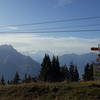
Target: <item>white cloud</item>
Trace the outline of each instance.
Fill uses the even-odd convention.
[[[100,39],[100,38],[90,39],[81,38],[75,37],[42,37],[29,34],[18,35],[18,34],[16,35],[0,35],[0,44],[9,44],[13,45],[16,49],[22,52],[29,51],[29,52],[38,51],[36,52],[43,50],[47,50],[56,54],[72,53],[79,53],[77,54],[83,53],[90,52],[90,48],[93,46],[95,46],[99,43]]]
[[[57,2],[57,6],[59,7],[66,6],[64,5],[70,4],[74,1],[76,0],[56,0]]]
[[[18,28],[14,26],[9,26],[6,28],[13,30],[17,30]]]
[[[18,29],[18,27],[12,26],[0,26],[0,29],[5,29],[16,30]]]

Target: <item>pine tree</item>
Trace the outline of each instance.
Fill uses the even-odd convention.
[[[90,80],[94,80],[93,75],[93,64],[90,64]]]
[[[76,65],[75,67],[75,72],[74,73],[75,81],[79,81],[79,73]]]
[[[83,78],[85,81],[93,80],[93,64],[88,64],[85,66]]]
[[[28,74],[25,74],[23,80],[22,81],[23,83],[27,83],[28,76],[26,75]]]
[[[51,81],[56,82],[61,81],[61,75],[60,68],[59,61],[58,57],[53,56],[51,66],[52,67],[51,70],[52,68],[51,73],[52,71],[51,77],[52,75]]]
[[[50,58],[48,54],[45,54],[45,58],[44,56],[43,61],[41,65],[40,78],[40,80],[45,81],[50,81],[51,75],[51,62]]]
[[[32,82],[32,78],[31,75],[28,75],[27,80],[28,83],[31,83]]]
[[[89,65],[88,63],[85,67],[84,72],[83,79],[87,81],[88,79],[89,81]]]
[[[31,75],[29,75],[25,74],[24,79],[21,81],[24,83],[29,83],[33,82],[33,77],[32,79]]]
[[[25,80],[27,80],[27,76],[28,77],[26,73],[24,79]]]
[[[9,80],[7,82],[8,85],[11,84]]]
[[[5,80],[3,76],[1,78],[1,85],[5,85]]]
[[[43,61],[41,65],[40,78],[42,81],[46,81],[53,82],[61,81],[61,77],[60,66],[58,57],[53,56],[52,61],[51,62],[49,55],[45,54],[45,58],[44,56]]]
[[[78,67],[73,64],[71,64],[69,69],[70,75],[71,82],[72,81],[78,81],[79,79],[79,74],[77,68]]]
[[[65,65],[60,68],[61,76],[61,81],[69,81],[70,79],[70,74],[68,69],[66,65]]]
[[[13,84],[19,84],[20,78],[19,73],[17,71],[13,80]]]

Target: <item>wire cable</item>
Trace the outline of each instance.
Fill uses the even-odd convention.
[[[63,20],[62,18],[62,20],[58,20],[48,21],[39,22],[27,24],[20,24],[12,25],[0,26],[0,28],[12,27],[16,27],[27,26],[35,25],[46,24],[50,24],[57,23],[66,22],[75,21],[88,20],[96,19],[100,19],[100,16],[96,16],[92,17],[85,17],[79,18],[67,19]]]
[[[36,31],[40,30],[38,31],[44,30],[48,30],[61,29],[69,29],[67,28],[71,29],[69,28],[76,28],[85,27],[89,27],[100,26],[100,24],[90,24],[86,25],[77,25],[74,27],[73,26],[69,27],[55,27],[43,28],[38,28],[30,29],[18,30],[16,31],[33,31],[36,30],[34,31],[38,30]]]
[[[4,31],[0,32],[1,34],[8,33],[12,33],[10,34],[15,33],[21,33],[19,34],[24,33],[59,33],[72,32],[72,33],[77,32],[100,32],[100,29],[97,29],[93,30],[60,30],[48,31],[26,31],[22,32],[21,30],[21,32],[13,31],[9,32],[11,31]]]

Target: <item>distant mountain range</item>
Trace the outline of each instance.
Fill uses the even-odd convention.
[[[45,54],[49,54],[49,56],[53,57],[51,56],[54,54],[49,51],[41,51],[43,50],[33,53],[35,52],[23,52],[21,53],[27,56],[29,56],[33,59],[40,63],[41,63]]]
[[[68,66],[72,63],[76,65],[77,65],[80,75],[82,75],[84,71],[84,68],[87,63],[91,63],[96,61],[96,53],[87,53],[85,54],[78,55],[76,54],[66,54],[59,57],[61,65],[65,65],[64,64],[68,65]]]
[[[46,52],[44,51],[39,52],[35,54],[31,53],[25,53],[25,52],[22,54],[20,53],[10,45],[1,45],[0,48],[0,76],[5,75],[3,76],[7,79],[5,80],[12,79],[17,71],[20,74],[22,78],[23,77],[25,73],[29,74],[33,76],[35,76],[39,74],[41,65],[40,65],[45,54],[46,53],[48,53],[51,58],[53,54],[51,52],[47,51]],[[79,55],[75,54],[65,54],[61,56],[59,56],[59,60],[61,65],[62,65],[66,64],[69,68],[70,63],[72,62],[72,63],[77,65],[78,67],[78,68],[80,75],[83,74],[84,68],[84,67],[87,63],[91,63],[95,61],[96,59],[96,54],[94,53],[88,53],[86,54]],[[26,54],[28,56],[25,56]],[[23,55],[24,53],[25,55]]]
[[[38,75],[40,68],[40,64],[31,58],[32,57],[22,55],[22,54],[17,51],[10,45],[3,45],[1,46],[0,47],[0,76],[3,75],[5,75],[3,76],[7,79],[5,80],[10,79],[12,79],[17,71],[18,72],[20,72],[18,73],[22,76],[24,76],[25,73],[32,75]]]
[[[81,55],[75,54],[65,54],[61,56],[59,56],[59,60],[61,65],[65,65],[66,64],[69,68],[70,63],[76,64],[78,68],[80,75],[83,74],[84,70],[84,66],[88,63],[90,63],[95,62],[96,58],[96,53],[88,53],[84,54],[79,54]],[[26,54],[25,52],[24,54],[28,55],[40,63],[41,63],[43,58],[45,54],[44,50],[42,54],[42,51],[40,51],[40,52],[32,54],[32,53],[27,54],[29,53]],[[53,54],[51,52],[47,51],[45,52],[50,55],[52,57]]]

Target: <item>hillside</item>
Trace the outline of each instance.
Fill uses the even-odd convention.
[[[16,72],[20,72],[19,73],[21,77],[26,73],[32,75],[37,75],[39,72],[40,68],[40,64],[34,60],[29,57],[30,56],[25,56],[20,53],[16,50],[10,45],[1,45],[0,48],[0,76],[4,75],[2,76],[4,76],[6,80],[11,79],[13,78]]]
[[[88,82],[72,83],[68,83],[64,82],[66,83],[34,83],[28,84],[12,85],[4,86],[0,86],[0,100],[100,100],[100,85],[95,85],[94,83],[96,82]]]

